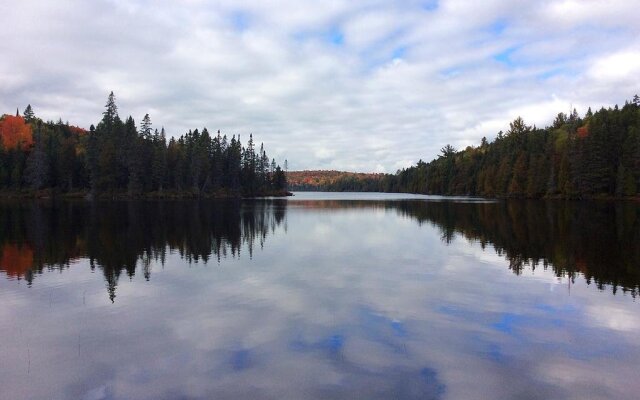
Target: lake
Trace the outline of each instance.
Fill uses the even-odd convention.
[[[99,202],[1,202],[0,212],[0,399],[12,399],[593,399],[637,399],[640,392],[640,206],[636,203],[540,201],[503,201],[411,195],[342,193],[297,193],[293,198],[232,201]]]

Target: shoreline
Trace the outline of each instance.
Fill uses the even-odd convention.
[[[634,196],[625,196],[619,197],[605,194],[587,195],[579,197],[569,197],[561,195],[547,195],[540,197],[514,196],[488,196],[464,194],[445,194],[427,193],[405,192],[364,191],[344,191],[322,190],[313,190],[294,188],[293,191],[300,192],[307,192],[312,193],[316,192],[339,193],[346,193],[350,192],[359,193],[386,193],[418,195],[433,196],[456,197],[460,197],[479,198],[493,200],[555,200],[578,201],[633,201],[640,202],[640,195]]]
[[[85,201],[104,200],[183,200],[208,199],[217,199],[222,200],[277,197],[278,198],[283,198],[294,195],[291,191],[270,191],[258,193],[250,195],[244,195],[239,192],[222,190],[214,192],[204,193],[198,193],[191,191],[168,191],[133,194],[126,192],[106,192],[95,194],[88,191],[60,192],[52,190],[43,190],[35,191],[31,190],[11,191],[0,190],[0,199],[5,200],[35,200],[58,199],[87,200]]]
[[[92,201],[97,200],[122,200],[126,201],[143,200],[190,200],[203,199],[222,200],[262,198],[283,198],[294,196],[293,191],[289,190],[283,191],[270,191],[248,195],[244,195],[237,191],[220,190],[215,192],[199,193],[192,191],[168,191],[133,194],[126,192],[106,192],[94,194],[89,191],[60,192],[53,190],[48,189],[39,191],[29,190],[0,190],[0,200],[34,200],[59,199]],[[397,194],[408,194],[462,197],[479,197],[494,200],[554,200],[577,201],[589,201],[640,202],[640,196],[620,197],[602,194],[578,197],[568,197],[560,195],[548,195],[541,197],[499,196],[485,197],[481,196],[426,194],[421,193],[399,192]],[[343,191],[311,190],[294,189],[294,191],[305,192],[318,192],[341,193]],[[363,193],[392,193],[390,192],[359,192]]]

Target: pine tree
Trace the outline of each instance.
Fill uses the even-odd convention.
[[[520,138],[525,134],[531,131],[531,127],[526,125],[521,117],[517,117],[514,121],[510,123],[510,128],[508,132],[507,131],[507,136],[514,136]]]
[[[243,152],[242,160],[242,188],[244,193],[251,196],[256,193],[256,157],[254,144],[252,134],[250,134],[250,137],[246,147]]]
[[[585,115],[585,118],[589,118],[593,116],[593,111],[592,113],[591,107],[589,107]]]
[[[223,179],[222,178],[224,162],[223,156],[222,139],[219,129],[216,136],[212,140],[212,187],[214,191],[219,190],[222,186]]]
[[[123,141],[125,136],[125,126],[120,119],[118,115],[113,92],[111,92],[106,103],[102,121],[98,125],[93,133],[89,134],[94,137],[90,139],[91,145],[89,149],[92,154],[88,154],[95,162],[91,171],[91,175],[92,187],[94,191],[111,192],[126,185],[128,174],[126,170],[125,156],[126,150],[123,145]]]
[[[270,188],[273,189],[275,188],[275,183],[274,179],[276,168],[276,163],[275,159],[272,159],[270,167],[268,182],[269,181]]]
[[[258,165],[259,165],[259,169],[258,173],[260,178],[259,179],[260,191],[266,190],[268,185],[268,177],[269,161],[268,157],[265,152],[263,144],[261,144],[260,151],[261,156],[260,157]]]
[[[181,186],[181,176],[179,168],[181,162],[182,154],[181,156],[182,150],[180,147],[179,142],[172,137],[169,141],[167,148],[167,175],[166,179],[170,188],[174,190],[180,190]]]
[[[154,154],[153,152],[152,168],[153,190],[163,191],[167,172],[167,151],[166,136],[164,128],[163,126],[159,134],[157,130],[154,136],[153,144]]]
[[[227,148],[227,153],[225,170],[225,174],[227,183],[226,186],[233,192],[238,192],[241,188],[240,184],[241,162],[242,147],[239,138],[237,141],[234,134]]]
[[[286,176],[284,172],[280,167],[281,166],[277,166],[274,175],[274,190],[279,191],[286,190],[287,184]]]
[[[448,144],[439,150],[443,154],[440,156],[446,158],[454,156],[456,153],[456,149],[452,146],[449,144]]]
[[[129,117],[125,123],[125,137],[124,141],[126,144],[122,153],[126,154],[126,160],[128,175],[127,189],[130,195],[139,195],[144,189],[145,174],[144,171],[145,156],[146,150],[145,148],[146,144],[141,139],[132,117]]]
[[[103,113],[103,118],[102,122],[106,125],[109,130],[112,125],[118,117],[118,113],[117,108],[115,101],[115,96],[112,90],[108,97],[107,102],[105,106],[106,109]]]
[[[35,120],[35,115],[30,104],[28,104],[23,113],[23,115],[25,119],[25,121],[29,123]]]
[[[151,139],[152,133],[152,125],[149,114],[147,112],[143,118],[141,123],[140,128],[139,134],[142,139],[146,140]]]

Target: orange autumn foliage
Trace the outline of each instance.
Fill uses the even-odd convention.
[[[17,116],[5,115],[0,121],[0,138],[3,148],[9,150],[17,148],[23,150],[30,148],[33,144],[33,137],[31,127],[25,121],[23,117]]]
[[[588,136],[589,134],[588,125],[584,125],[586,126],[579,127],[577,130],[577,134],[579,138],[584,138]]]
[[[84,129],[76,126],[69,126],[69,128],[70,132],[76,135],[81,136],[86,134],[88,132]]]
[[[316,187],[333,184],[341,180],[346,179],[362,180],[369,179],[378,179],[382,178],[382,174],[374,173],[358,173],[341,171],[325,170],[307,170],[303,171],[291,171],[287,172],[287,180],[291,186],[307,185],[309,186]]]
[[[34,254],[32,249],[28,246],[18,246],[14,244],[5,244],[0,251],[0,270],[3,270],[10,277],[21,278],[32,268],[34,260]]]

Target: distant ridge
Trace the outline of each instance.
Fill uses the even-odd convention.
[[[380,180],[388,174],[378,173],[361,173],[332,170],[303,170],[301,171],[289,171],[286,175],[290,190],[307,191],[321,191],[325,190],[332,191],[368,191],[375,191]],[[362,187],[370,185],[372,188]]]

